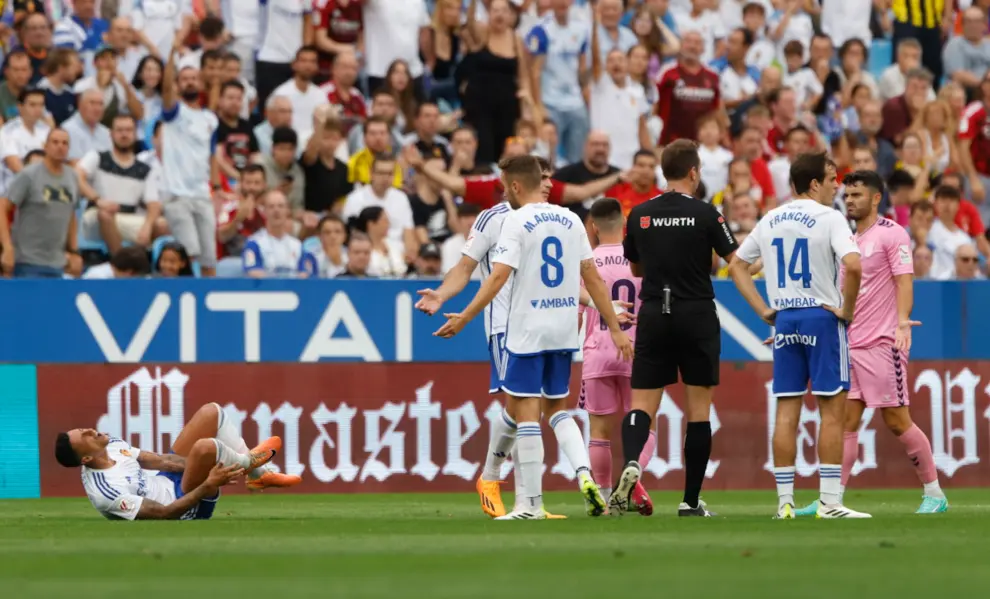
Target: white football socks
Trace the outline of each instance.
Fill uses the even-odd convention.
[[[562,410],[557,412],[550,417],[549,422],[561,449],[576,472],[584,470],[590,471],[590,459],[587,447],[576,423],[567,411]]]
[[[539,422],[520,422],[517,427],[517,438],[516,445],[518,457],[518,461],[515,465],[523,482],[523,494],[517,493],[518,498],[516,502],[518,508],[533,512],[541,510],[543,505],[542,496],[542,471],[544,459],[544,450]]]
[[[248,456],[248,465],[250,462],[250,449],[246,443],[235,428],[231,420],[225,413],[219,404],[214,403],[218,411],[218,423],[216,439],[220,441],[234,451],[243,455]],[[258,478],[271,468],[270,463],[253,470],[248,473],[249,478]]]
[[[778,496],[778,509],[786,504],[794,505],[794,477],[797,470],[793,465],[786,467],[774,467],[774,473]]]
[[[923,492],[924,496],[931,497],[938,499],[944,499],[945,497],[944,493],[941,489],[937,479],[933,482],[924,484],[924,490]]]
[[[482,477],[486,481],[496,481],[501,480],[501,469],[516,440],[517,428],[515,421],[509,416],[504,408],[500,416],[492,426],[492,431]]]
[[[820,488],[820,502],[825,505],[841,505],[841,464],[822,464],[819,466]]]
[[[226,466],[237,465],[245,469],[249,467],[251,463],[251,457],[247,454],[242,454],[236,451],[218,439],[213,439],[216,449],[216,463]]]

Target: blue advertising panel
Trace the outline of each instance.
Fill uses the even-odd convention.
[[[7,281],[0,283],[0,310],[6,317],[0,341],[0,363],[132,363],[149,362],[209,363],[230,362],[456,362],[488,360],[481,317],[475,320],[459,335],[449,341],[431,336],[442,323],[442,316],[429,317],[414,310],[418,289],[438,285],[438,281],[349,281],[172,279],[131,281]],[[914,331],[913,359],[990,359],[990,282],[950,283],[918,282],[913,316],[924,324]],[[769,361],[771,350],[762,344],[770,329],[752,312],[730,281],[717,281],[716,292],[723,332],[723,359],[727,361]],[[462,310],[477,289],[476,282],[443,308],[445,312]]]

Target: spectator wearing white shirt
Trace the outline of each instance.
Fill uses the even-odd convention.
[[[150,54],[158,54],[157,49],[142,32],[134,29],[130,18],[125,16],[118,16],[111,21],[109,30],[105,37],[106,44],[114,50],[118,58],[118,69],[128,81],[132,80],[142,59]]]
[[[157,49],[160,56],[166,56],[170,55],[176,32],[182,28],[183,19],[193,18],[191,14],[183,16],[189,9],[185,8],[188,0],[135,0],[131,2],[120,2],[119,16],[129,16],[135,30],[142,32]]]
[[[371,163],[370,184],[358,188],[348,195],[343,210],[343,216],[345,220],[359,216],[364,209],[370,206],[382,207],[388,214],[390,225],[387,237],[400,244],[404,244],[410,257],[414,256],[419,244],[415,243],[414,220],[410,202],[406,194],[392,186],[396,174],[397,162],[392,156],[376,155]]]
[[[700,171],[701,179],[705,186],[706,195],[705,199],[710,202],[715,195],[726,187],[728,182],[729,166],[734,158],[733,153],[721,145],[721,141],[724,135],[724,131],[718,116],[714,114],[709,114],[699,119],[697,124],[699,144],[698,151],[701,166]]]
[[[125,241],[145,248],[149,247],[155,235],[155,224],[162,212],[156,180],[152,166],[137,159],[133,149],[136,139],[136,121],[129,115],[118,115],[113,121],[111,150],[89,150],[76,166],[79,176],[80,194],[90,202],[92,208],[85,212],[82,219],[83,233],[87,239],[103,239],[112,255],[121,248]]]
[[[855,39],[860,40],[867,48],[872,42],[871,20],[873,11],[876,3],[859,0],[825,0],[820,2],[821,6],[820,21],[822,32],[830,37],[835,45],[840,47],[848,41]]]
[[[265,196],[263,203],[265,207],[265,227],[250,237],[246,243],[242,255],[242,259],[245,275],[251,278],[291,278],[301,276],[306,277],[301,241],[292,235],[293,222],[291,218],[289,204],[285,195],[280,190],[271,190]]]
[[[5,193],[14,177],[24,169],[23,160],[30,151],[43,149],[51,129],[42,118],[45,102],[44,90],[27,88],[21,91],[18,100],[19,117],[6,122],[0,130],[0,158],[3,162],[3,179],[0,193]]]
[[[407,274],[411,260],[406,257],[407,253],[401,241],[396,240],[390,236],[391,223],[387,212],[382,206],[367,206],[351,222],[354,229],[367,235],[371,242],[371,257],[367,272],[371,276],[377,277],[396,278],[403,277]],[[411,258],[415,259],[418,248],[411,253]]]
[[[591,49],[592,71],[590,117],[591,129],[605,132],[611,142],[608,163],[622,169],[631,169],[635,153],[642,148],[651,148],[653,144],[646,124],[652,107],[647,101],[643,88],[632,81],[628,73],[628,60],[625,53],[616,48],[607,53],[604,68],[599,47],[601,28],[593,25]]]
[[[314,251],[306,253],[304,257],[304,269],[310,278],[334,278],[343,273],[347,268],[348,256],[347,248],[344,244],[347,237],[347,231],[346,226],[341,218],[333,214],[322,217],[316,228],[319,241],[319,246]]]
[[[866,70],[866,63],[868,56],[868,50],[865,44],[857,37],[846,41],[840,48],[838,53],[840,64],[837,70],[842,86],[843,106],[851,106],[853,98],[853,91],[857,85],[861,84],[867,87],[872,98],[879,98],[879,87],[872,74]]]
[[[95,0],[74,0],[71,11],[55,24],[52,40],[54,47],[67,48],[73,48],[78,52],[84,67],[84,72],[88,75],[92,75],[94,71],[94,52],[103,44],[103,36],[109,29],[109,22],[97,16]]]
[[[113,147],[110,130],[100,122],[104,109],[104,100],[103,95],[99,90],[89,89],[78,96],[78,109],[75,114],[64,122],[61,127],[70,134],[70,147],[68,159],[73,164],[87,154],[94,151],[98,153],[108,151]]]
[[[177,49],[172,51],[163,76],[162,105],[163,135],[162,144],[163,188],[167,196],[163,206],[166,219],[173,234],[194,260],[198,258],[203,276],[214,276],[217,259],[216,236],[216,216],[211,197],[212,144],[219,123],[215,114],[200,108],[201,79],[197,64],[184,60],[176,70]],[[184,31],[180,31],[172,47],[180,47]]]
[[[691,9],[687,11],[677,10],[673,12],[678,35],[682,36],[689,31],[696,31],[701,34],[704,44],[704,49],[700,57],[702,63],[707,64],[716,58],[723,56],[725,52],[725,38],[727,34],[727,29],[718,11],[714,9],[717,4],[709,0],[691,0]]]
[[[768,24],[771,38],[777,43],[778,53],[778,60],[782,63],[786,63],[788,59],[785,50],[790,42],[798,42],[802,48],[801,59],[802,64],[808,61],[810,56],[809,46],[815,32],[814,23],[803,7],[804,0],[783,0],[783,9],[776,12],[770,19]]]
[[[99,90],[103,97],[103,111],[101,120],[105,125],[109,125],[116,114],[130,114],[139,120],[144,118],[144,107],[142,101],[137,95],[130,82],[117,67],[117,56],[115,50],[107,45],[97,50],[94,57],[95,73],[91,76],[78,80],[74,86],[73,90],[78,96],[87,90],[94,89]]]
[[[975,246],[970,236],[956,225],[954,221],[959,209],[961,197],[960,193],[957,189],[946,186],[939,186],[933,193],[936,212],[937,216],[928,233],[927,242],[933,249],[933,263],[931,271],[931,278],[938,280],[947,280],[952,278],[955,272],[955,259],[960,246],[969,245],[973,246],[975,255]]]
[[[778,206],[790,201],[792,197],[790,177],[790,167],[800,154],[807,153],[811,147],[811,132],[800,124],[788,130],[785,136],[784,147],[786,152],[776,156],[768,165],[777,198]]]
[[[900,40],[896,50],[896,62],[882,72],[878,84],[881,101],[886,101],[893,98],[904,95],[907,85],[907,74],[911,71],[920,67],[922,60],[922,48],[918,40],[910,38]],[[928,101],[936,99],[934,90],[929,88]]]
[[[261,0],[260,21],[260,34],[258,40],[255,68],[256,81],[259,103],[265,103],[275,88],[293,77],[292,65],[297,53],[312,37],[312,22],[308,17],[312,9],[312,0]]]
[[[424,73],[424,64],[420,57],[421,53],[428,57],[432,55],[432,46],[429,33],[431,22],[426,0],[363,0],[365,70],[368,76],[369,92],[374,93],[383,83],[390,66],[397,60],[403,60],[407,65],[418,97],[422,97],[422,77]]]
[[[243,83],[251,84],[255,83],[255,56],[260,23],[261,3],[255,0],[221,0],[220,7],[226,30],[230,33],[229,49],[237,56],[242,69]]]
[[[312,82],[318,70],[318,53],[314,46],[304,46],[298,50],[291,67],[293,72],[293,77],[279,86],[272,92],[272,96],[288,98],[292,105],[292,125],[301,140],[308,140],[312,133],[313,127],[313,116],[317,107],[328,103],[327,96]]]
[[[638,44],[638,39],[631,29],[621,24],[623,9],[622,0],[599,0],[597,10],[593,12],[597,29],[599,48],[599,59],[603,62],[607,61],[608,56],[613,50],[617,50],[624,54],[628,53],[632,48]]]
[[[953,280],[982,280],[987,278],[979,271],[979,259],[976,248],[971,245],[960,245],[955,252]]]
[[[776,59],[777,55],[776,47],[771,39],[767,35],[767,7],[764,3],[754,0],[750,0],[743,6],[743,26],[753,34],[754,41],[747,54],[745,62],[749,65],[753,66],[762,71],[772,65]]]
[[[814,70],[805,66],[803,59],[803,52],[801,44],[797,40],[792,40],[785,45],[784,52],[786,63],[786,71],[783,78],[783,85],[795,91],[797,105],[803,110],[812,111],[824,92],[824,87]]]
[[[740,105],[752,99],[758,90],[760,77],[760,71],[754,66],[748,65],[746,61],[748,53],[754,42],[753,34],[745,28],[739,28],[732,31],[727,38],[726,51],[726,57],[715,61],[712,66],[719,73],[721,98],[727,110],[731,113]]]

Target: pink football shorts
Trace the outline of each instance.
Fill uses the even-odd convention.
[[[892,344],[882,344],[871,348],[850,349],[851,365],[849,398],[860,400],[869,408],[883,408],[905,406],[909,405],[909,395],[907,371],[908,363],[908,354],[895,348]]]
[[[582,384],[582,401],[584,409],[590,414],[597,415],[607,415],[619,412],[624,414],[630,410],[631,402],[631,379],[627,376],[608,376],[599,378],[583,379]]]

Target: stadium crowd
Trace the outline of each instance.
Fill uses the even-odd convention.
[[[702,157],[703,200],[717,205],[741,244],[764,212],[790,200],[789,168],[798,153],[827,149],[842,174],[854,169],[877,170],[888,184],[882,212],[909,230],[917,278],[982,279],[990,252],[985,226],[990,218],[990,44],[987,0],[314,0],[12,0],[5,3],[0,35],[4,47],[0,90],[0,265],[5,276],[109,278],[130,276],[369,277],[439,276],[454,265],[479,211],[501,201],[498,160],[527,153],[543,156],[554,169],[550,197],[585,218],[595,198],[618,198],[625,212],[660,193],[666,184],[657,159],[665,144],[680,138],[697,139]],[[891,65],[869,58],[893,44]],[[726,265],[715,260],[712,276],[727,277]]]

